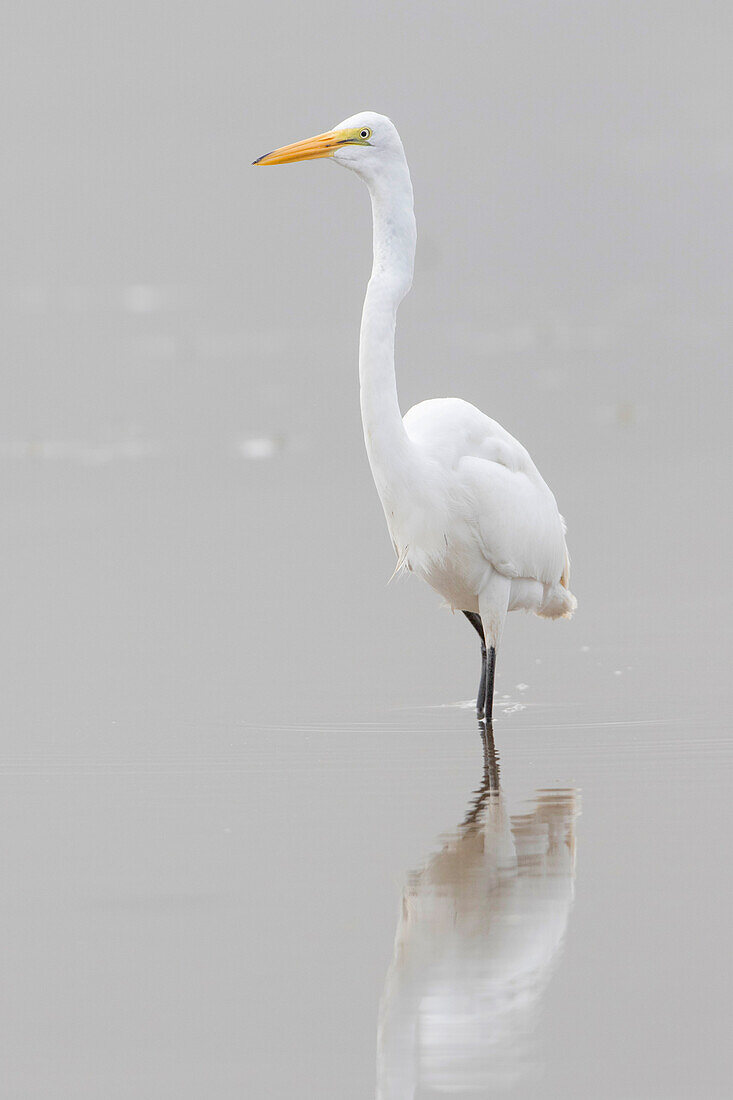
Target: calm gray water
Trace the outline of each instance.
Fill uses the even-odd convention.
[[[732,1094],[731,885],[730,404],[731,15],[727,6],[540,4],[274,4],[261,11],[234,4],[11,5],[0,42],[7,134],[4,140],[0,459],[3,650],[0,752],[0,1096],[17,1100],[290,1097],[426,1100],[437,1096],[716,1100]],[[480,664],[473,630],[414,580],[386,585],[395,563],[360,439],[355,346],[370,249],[369,204],[357,180],[325,163],[252,171],[248,162],[272,147],[322,130],[363,107],[390,113],[401,131],[413,172],[420,235],[415,288],[400,312],[398,358],[402,404],[446,393],[471,399],[526,443],[565,512],[579,612],[571,624],[510,616],[500,657],[493,744],[481,734],[471,706]]]

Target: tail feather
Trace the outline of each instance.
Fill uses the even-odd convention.
[[[545,590],[545,597],[538,613],[541,617],[570,619],[577,608],[577,600],[567,587],[562,579],[559,584]]]

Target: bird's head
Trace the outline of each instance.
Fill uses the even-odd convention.
[[[374,112],[361,112],[346,119],[331,130],[310,138],[277,149],[259,158],[253,164],[263,166],[281,164],[314,159],[328,158],[354,171],[368,182],[390,169],[391,165],[404,164],[404,151],[398,132],[389,118]]]

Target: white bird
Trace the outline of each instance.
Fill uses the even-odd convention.
[[[412,285],[416,239],[412,183],[401,139],[389,117],[365,111],[343,121],[332,130],[268,153],[253,163],[266,166],[327,157],[355,172],[369,188],[373,214],[373,265],[362,313],[359,359],[361,412],[367,453],[397,557],[397,570],[405,568],[421,576],[455,610],[462,610],[481,638],[482,670],[477,703],[479,715],[491,720],[496,654],[508,610],[524,609],[546,618],[571,617],[577,602],[568,589],[569,561],[564,535],[565,525],[553,496],[524,447],[497,423],[468,402],[455,398],[426,400],[413,407],[402,418],[396,390],[394,348],[397,309]]]

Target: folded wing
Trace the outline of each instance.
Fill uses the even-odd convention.
[[[565,527],[554,497],[524,447],[502,427],[468,402],[452,398],[427,401],[411,408],[403,419],[410,438],[455,475],[456,506],[473,518],[474,534],[483,555],[497,571],[511,578],[535,579],[547,585],[568,582],[569,564],[564,533]]]

